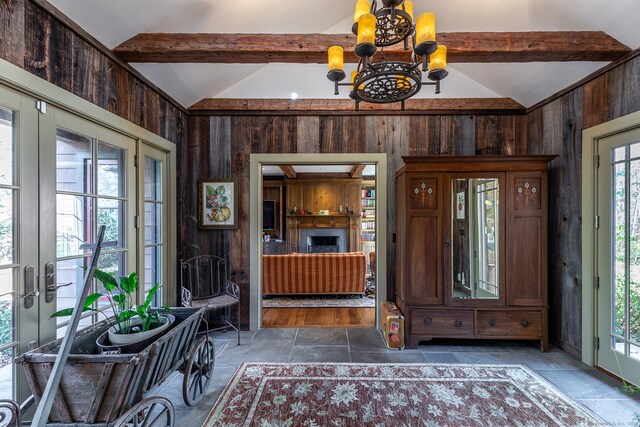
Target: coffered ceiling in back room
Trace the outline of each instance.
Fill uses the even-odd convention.
[[[342,34],[350,31],[355,0],[207,0],[123,0],[117,1],[89,0],[49,0],[52,4],[101,42],[112,49],[139,33],[309,33]],[[632,49],[640,48],[640,26],[636,22],[640,12],[640,0],[617,0],[605,3],[598,0],[522,0],[518,1],[490,0],[414,0],[415,15],[431,10],[436,14],[437,32],[602,31]],[[326,64],[292,64],[131,63],[142,74],[183,105],[189,106],[205,98],[290,98],[295,92],[299,99],[335,99],[332,83],[326,79]],[[510,97],[527,108],[604,66],[608,62],[583,61],[577,62],[475,63],[449,63],[450,74],[442,83],[442,93],[436,96],[431,87],[424,87],[416,97],[423,98],[483,98]],[[344,64],[348,76],[356,64]],[[338,98],[348,98],[348,91],[343,88]]]

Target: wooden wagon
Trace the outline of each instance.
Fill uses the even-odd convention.
[[[205,308],[172,308],[171,313],[177,318],[172,328],[164,335],[138,353],[126,354],[98,354],[96,338],[110,326],[108,320],[102,321],[76,333],[71,352],[64,367],[62,377],[48,421],[47,426],[107,426],[111,427],[149,425],[173,426],[174,410],[170,400],[157,396],[144,398],[151,389],[160,385],[178,368],[183,372],[183,399],[187,405],[194,406],[200,401],[211,380],[215,354],[213,340],[206,335],[200,338],[196,336]],[[37,404],[42,396],[62,341],[60,339],[19,356],[15,361],[23,365],[33,395]]]

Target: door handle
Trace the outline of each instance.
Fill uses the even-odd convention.
[[[49,262],[50,263],[45,264],[45,301],[48,303],[52,302],[55,298],[56,293],[58,289],[64,287],[72,285],[75,282],[71,282],[64,284],[60,285],[56,285],[55,280],[55,268],[53,263]]]
[[[55,282],[55,265],[51,262],[45,263],[45,300],[48,304],[54,300],[57,288]]]
[[[35,297],[39,296],[39,293],[35,287],[35,273],[33,265],[27,265],[24,270],[24,289],[25,293],[19,297],[24,298],[24,307],[28,309],[33,307],[34,303]]]
[[[59,285],[55,285],[55,277],[54,264],[50,262],[45,265],[45,288],[46,292],[45,295],[45,301],[48,303],[52,302],[55,296],[57,289],[71,285],[75,282],[69,282],[65,284]]]

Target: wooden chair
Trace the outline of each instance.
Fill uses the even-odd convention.
[[[211,329],[210,331],[230,328],[237,331],[237,342],[240,346],[240,291],[239,286],[228,279],[227,263],[225,258],[212,255],[203,255],[180,261],[180,277],[182,305],[186,307],[205,307],[209,311],[222,311],[223,326]],[[237,306],[236,311],[236,325],[232,322],[231,313],[233,306]]]

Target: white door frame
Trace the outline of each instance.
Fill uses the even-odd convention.
[[[380,302],[387,299],[387,270],[386,266],[387,250],[387,153],[320,154],[298,153],[289,154],[250,154],[250,275],[249,326],[251,331],[256,331],[262,327],[260,280],[262,273],[262,265],[260,261],[262,256],[262,241],[259,220],[262,215],[262,185],[262,165],[288,164],[374,164],[376,168],[376,311],[376,327],[380,328]]]
[[[640,111],[638,111],[605,123],[583,130],[582,145],[582,280],[583,284],[582,295],[582,362],[595,367],[596,359],[596,353],[595,338],[597,334],[597,302],[595,290],[596,270],[596,235],[595,231],[596,199],[596,179],[597,175],[596,168],[597,144],[600,139],[640,127]]]

